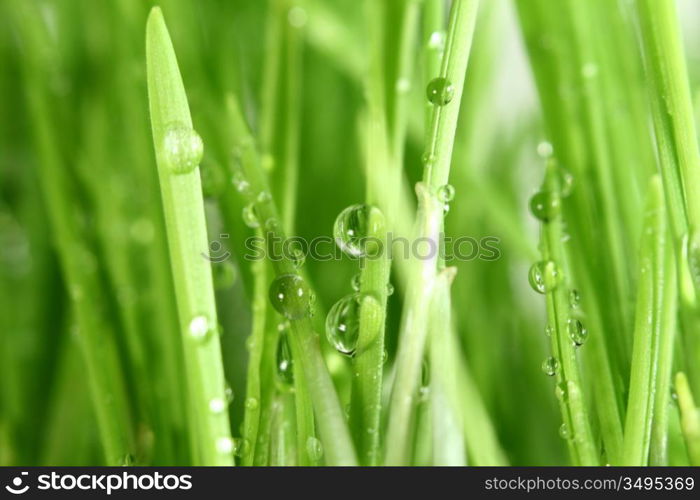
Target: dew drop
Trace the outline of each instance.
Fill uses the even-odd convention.
[[[189,332],[192,337],[197,340],[204,340],[209,332],[209,322],[206,316],[200,315],[195,317],[190,321],[189,328]]]
[[[556,265],[553,261],[539,261],[531,266],[528,276],[529,282],[533,290],[541,294],[555,290],[561,279],[559,271]]]
[[[437,77],[430,81],[426,91],[428,100],[434,105],[441,106],[448,104],[454,98],[454,87],[450,81],[443,77]]]
[[[441,31],[436,31],[431,33],[428,42],[428,46],[431,50],[435,50],[440,51],[444,50],[446,38],[445,32]]]
[[[362,296],[358,293],[353,293],[342,298],[331,307],[326,319],[326,333],[327,339],[332,346],[341,353],[347,355],[351,355],[355,352],[359,335],[360,304]]]
[[[280,226],[279,221],[275,218],[269,218],[265,223],[265,229],[270,232],[274,232],[278,231]]]
[[[419,390],[418,395],[418,402],[424,402],[428,400],[430,393],[430,367],[428,361],[424,358],[421,365],[421,374]]]
[[[243,209],[242,214],[243,220],[246,225],[251,228],[255,228],[259,227],[259,222],[256,215],[254,206],[252,203],[247,205]]]
[[[290,250],[290,259],[297,270],[302,267],[305,263],[306,255],[302,248],[295,247]]]
[[[250,450],[250,443],[248,439],[242,438],[241,437],[233,439],[233,451],[234,455],[239,457],[243,457],[247,456]]]
[[[454,199],[455,193],[455,189],[451,184],[446,184],[438,188],[437,194],[438,200],[444,203],[450,203]]]
[[[552,144],[548,141],[541,141],[537,146],[537,153],[541,158],[546,159],[551,157],[553,153],[553,148]]]
[[[253,397],[250,397],[246,398],[245,403],[244,405],[246,409],[250,410],[254,410],[258,408],[259,404],[257,398]]]
[[[121,466],[125,466],[126,467],[131,466],[135,463],[134,457],[132,454],[128,453],[123,456],[122,457],[120,461]],[[20,481],[16,481],[21,478],[16,478],[12,481],[15,486],[19,486],[23,483]]]
[[[293,362],[291,350],[289,343],[288,337],[286,333],[282,333],[279,337],[276,355],[277,373],[279,381],[286,386],[292,386],[294,382]]]
[[[212,398],[209,402],[209,409],[211,413],[218,414],[222,413],[226,409],[227,405],[226,401],[222,398]]]
[[[175,174],[185,174],[193,171],[199,164],[203,155],[203,143],[201,138],[193,128],[180,124],[175,124],[168,127],[165,133],[163,144],[163,151],[165,162],[169,170]]]
[[[563,422],[559,428],[559,434],[562,439],[568,440],[572,437],[571,436],[568,426],[564,423]]]
[[[559,214],[560,210],[560,205],[557,197],[546,191],[540,191],[533,196],[530,201],[530,209],[532,214],[538,219],[543,222],[549,222]]]
[[[405,94],[409,92],[411,88],[411,83],[409,79],[404,77],[397,79],[396,86],[396,92],[399,94]]]
[[[323,447],[321,441],[315,437],[311,436],[307,439],[306,446],[306,450],[308,455],[311,460],[315,462],[320,461],[323,455]]]
[[[382,365],[386,364],[388,360],[389,356],[387,349],[384,349],[382,353]]]
[[[548,376],[554,376],[558,372],[559,364],[558,360],[551,356],[545,359],[542,363],[541,367],[543,372]]]
[[[351,281],[351,285],[352,289],[356,292],[359,292],[361,288],[361,275],[362,274],[358,273],[352,277]]]
[[[310,314],[311,298],[311,292],[303,278],[299,275],[290,273],[281,275],[274,280],[270,286],[269,295],[270,300],[275,310],[290,320],[299,319]]]
[[[213,263],[212,268],[214,284],[215,288],[219,290],[229,289],[235,283],[236,277],[236,269],[232,262],[224,261],[222,262],[217,262]]]
[[[421,162],[425,165],[432,165],[436,160],[436,155],[429,151],[427,151],[422,154],[421,158]]]
[[[572,174],[565,168],[558,164],[557,169],[557,174],[559,178],[559,185],[560,193],[561,197],[569,197],[573,189],[574,182],[574,178]]]
[[[387,297],[388,296],[394,295],[393,294],[395,290],[394,286],[390,283],[387,283],[386,290]]]
[[[547,325],[545,329],[545,335],[550,338],[553,332],[553,328],[549,325]]]
[[[229,405],[233,402],[234,398],[234,392],[232,388],[227,384],[224,390],[224,397],[227,404],[228,405]]]
[[[340,213],[336,219],[334,225],[333,232],[336,243],[345,253],[353,257],[364,257],[366,254],[365,244],[368,233],[368,224],[369,206],[360,204],[349,206]]]
[[[236,167],[233,172],[232,176],[231,181],[237,191],[244,194],[250,190],[250,184],[245,175],[241,167]]]
[[[555,388],[555,394],[558,400],[564,403],[568,400],[568,395],[567,386],[565,382],[560,382]]]
[[[262,190],[264,191],[259,192],[256,198],[257,202],[260,203],[264,203],[270,201],[272,198],[270,192],[266,190]]]
[[[229,454],[233,452],[234,448],[234,442],[231,438],[227,437],[221,437],[216,440],[215,446],[218,452],[222,454]]]
[[[580,346],[584,344],[588,337],[588,332],[584,325],[577,319],[572,318],[568,320],[568,325],[567,325],[569,336],[576,346]]]
[[[580,294],[577,289],[572,289],[569,294],[569,301],[571,308],[578,308],[580,304]]]

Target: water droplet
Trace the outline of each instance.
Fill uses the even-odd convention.
[[[340,213],[336,219],[334,225],[333,232],[336,243],[345,253],[353,257],[364,257],[366,254],[365,242],[368,232],[368,223],[369,207],[365,205],[350,205]]]
[[[352,277],[351,281],[351,285],[352,289],[356,292],[359,292],[361,287],[361,275],[362,274],[358,273]]]
[[[303,278],[296,274],[285,274],[276,278],[272,283],[270,287],[269,296],[271,302],[276,311],[291,320],[298,319],[307,316],[310,311],[310,300],[311,292]]]
[[[259,192],[256,198],[257,202],[260,203],[264,203],[270,201],[272,198],[270,192],[266,190],[262,190],[264,191]]]
[[[308,16],[305,9],[299,6],[294,6],[289,9],[287,17],[289,23],[292,27],[297,28],[301,28],[305,26],[308,20]]]
[[[250,397],[246,398],[245,403],[244,405],[246,409],[250,410],[254,410],[258,408],[259,404],[258,399],[254,397]]]
[[[127,453],[121,458],[120,462],[121,466],[132,466],[134,463],[134,456],[131,454]],[[21,481],[14,483],[16,487],[21,485]]]
[[[577,289],[572,289],[569,294],[569,300],[571,308],[578,308],[580,304],[580,295]]]
[[[563,422],[559,428],[559,434],[561,438],[567,440],[571,438],[570,432],[568,426],[564,423]]]
[[[533,196],[530,201],[530,209],[532,214],[538,219],[543,222],[549,222],[559,214],[560,210],[560,206],[558,197],[554,196],[550,193],[546,191],[540,191]]]
[[[542,363],[541,367],[543,372],[548,376],[554,376],[558,372],[559,364],[558,360],[551,356],[545,359]]]
[[[568,397],[567,385],[566,382],[560,382],[555,388],[555,394],[558,400],[564,403],[567,401]]]
[[[387,349],[384,349],[382,353],[382,365],[386,364],[388,360],[389,356]]]
[[[422,154],[421,158],[421,162],[425,165],[429,165],[433,164],[436,160],[436,155],[430,151],[427,151]]]
[[[587,62],[589,63],[584,64],[582,68],[581,73],[584,78],[589,79],[594,78],[598,73],[598,68],[597,64],[591,62]]]
[[[546,159],[551,157],[553,153],[553,147],[550,142],[545,140],[540,142],[537,146],[537,153],[541,158]]]
[[[451,202],[454,198],[455,194],[455,189],[451,184],[446,184],[438,188],[437,195],[438,199],[443,203],[447,203]]]
[[[353,293],[342,298],[332,306],[328,314],[326,320],[326,333],[327,339],[332,346],[342,354],[352,355],[356,348],[359,335],[359,326],[361,295],[358,293]]]
[[[394,286],[390,283],[387,283],[386,290],[387,297],[388,296],[394,295],[393,294],[395,290]]]
[[[221,290],[230,288],[235,283],[237,272],[233,263],[226,261],[221,262],[213,262],[212,267],[214,285],[216,289]]]
[[[216,414],[220,414],[226,409],[227,405],[226,401],[222,398],[212,398],[209,403],[209,409],[212,413]]]
[[[547,325],[545,329],[545,335],[550,338],[553,332],[553,328],[549,325]]]
[[[418,395],[418,402],[424,402],[428,400],[430,393],[430,367],[428,361],[424,358],[421,365],[421,374],[419,390]]]
[[[541,294],[555,290],[561,279],[559,271],[556,265],[553,261],[539,261],[531,266],[528,276],[529,282],[533,290]]]
[[[185,174],[193,171],[199,164],[203,155],[203,143],[201,138],[193,128],[180,124],[175,124],[168,127],[165,133],[163,145],[163,151],[165,163],[170,171],[176,174]]]
[[[315,437],[311,436],[307,439],[306,446],[307,453],[310,459],[315,462],[320,461],[323,455],[323,447],[321,441]]]
[[[397,79],[396,86],[396,92],[399,94],[405,94],[409,92],[411,88],[411,83],[409,79],[404,77]]]
[[[561,197],[569,197],[573,189],[574,182],[574,178],[572,174],[565,168],[558,164],[557,168],[557,172],[559,179],[559,185],[560,193]]]
[[[274,232],[278,231],[280,226],[279,221],[275,218],[269,218],[265,223],[265,229],[270,232]]]
[[[443,77],[437,77],[430,81],[427,87],[427,91],[426,91],[428,100],[434,105],[441,106],[448,104],[454,98],[454,87],[450,81]]]
[[[428,48],[432,50],[443,51],[445,46],[446,36],[445,32],[441,31],[436,31],[431,33],[428,42]]]
[[[206,338],[209,331],[209,322],[206,316],[200,315],[192,319],[189,325],[189,330],[190,334],[194,339],[199,340],[203,340]]]
[[[234,443],[233,450],[234,455],[239,457],[243,457],[247,456],[250,450],[250,443],[248,439],[243,438],[239,437],[240,438],[234,438],[233,443]]]
[[[247,205],[243,209],[242,214],[243,220],[246,225],[251,228],[255,228],[259,227],[259,222],[256,215],[254,206],[252,203]]]
[[[583,345],[586,341],[588,337],[588,332],[584,325],[577,319],[572,318],[568,320],[568,332],[571,339],[577,346]]]
[[[234,448],[234,444],[233,440],[229,437],[221,437],[216,440],[215,446],[218,452],[222,454],[229,454],[233,452]]]
[[[283,385],[290,386],[294,385],[293,359],[287,333],[282,333],[279,337],[276,356],[277,370],[278,378]]]
[[[306,255],[302,248],[295,247],[290,250],[290,259],[295,267],[295,268],[299,269],[305,264]]]
[[[232,388],[227,384],[224,390],[224,395],[227,405],[229,405],[233,402],[234,398],[234,392]]]
[[[248,192],[250,188],[250,184],[245,175],[241,167],[236,167],[233,172],[231,180],[236,190],[240,193],[244,194]]]

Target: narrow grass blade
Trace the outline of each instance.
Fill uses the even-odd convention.
[[[149,16],[146,31],[147,74],[152,128],[175,287],[188,378],[192,419],[190,431],[196,436],[199,449],[195,451],[196,463],[206,465],[232,465],[233,442],[230,435],[221,352],[217,330],[217,318],[210,262],[201,255],[208,247],[198,163],[201,156],[201,141],[193,130],[188,104],[171,40],[160,9],[155,7]]]
[[[681,427],[685,439],[688,455],[691,465],[696,466],[700,466],[700,410],[696,406],[693,397],[686,375],[681,372],[676,375],[675,380],[675,387],[678,398],[678,404],[680,409],[681,419]]]

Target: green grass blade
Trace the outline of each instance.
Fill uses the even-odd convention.
[[[653,415],[653,404],[656,388],[655,376],[658,362],[658,344],[661,334],[664,290],[666,283],[664,272],[666,245],[666,222],[663,204],[662,188],[659,178],[655,177],[650,185],[644,225],[645,229],[641,247],[637,305],[629,396],[624,434],[622,464],[630,466],[639,466],[647,464]]]
[[[681,427],[685,439],[688,455],[691,465],[696,466],[700,466],[700,410],[696,407],[690,387],[686,376],[683,372],[676,374],[675,381],[675,386],[678,397],[678,404],[680,409],[681,419]]]
[[[217,330],[217,319],[210,263],[200,254],[208,248],[208,242],[198,166],[185,173],[174,173],[172,159],[165,143],[175,126],[192,132],[192,123],[184,88],[171,40],[160,9],[155,7],[149,16],[146,31],[147,74],[152,128],[175,287],[189,385],[192,416],[191,431],[197,438],[196,463],[208,465],[232,465],[233,444],[230,434],[221,351]],[[191,144],[177,144],[181,148],[188,148]]]

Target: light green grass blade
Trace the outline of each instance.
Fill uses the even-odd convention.
[[[213,284],[210,263],[201,255],[208,249],[208,241],[198,165],[178,165],[200,161],[188,148],[201,149],[194,141],[191,116],[172,43],[160,8],[154,8],[149,16],[146,33],[147,74],[152,128],[175,287],[186,364],[191,410],[190,430],[196,437],[195,463],[206,465],[231,465],[233,461],[233,443],[230,434],[221,351],[219,341]],[[175,172],[185,167],[189,170]]]
[[[685,439],[688,455],[691,465],[696,466],[700,466],[700,410],[696,407],[692,393],[688,383],[687,378],[683,372],[676,374],[675,381],[675,386],[678,397],[678,403],[681,415],[681,427]]]

